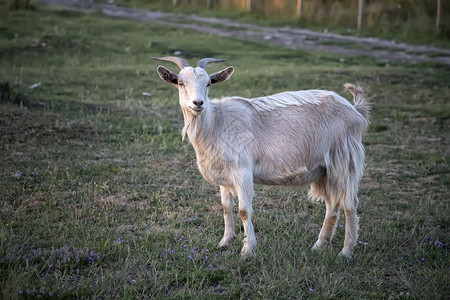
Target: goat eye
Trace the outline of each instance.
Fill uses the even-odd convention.
[[[207,87],[211,86],[211,82],[208,82],[207,85]]]
[[[184,86],[184,82],[180,81],[178,83],[179,86]]]

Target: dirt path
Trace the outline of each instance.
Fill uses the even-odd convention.
[[[35,0],[43,4],[69,7],[73,9],[91,12],[98,12],[111,17],[126,18],[156,23],[169,26],[174,26],[222,36],[230,36],[259,42],[270,43],[294,49],[302,49],[336,53],[351,56],[370,56],[385,62],[391,61],[412,63],[425,62],[433,62],[450,66],[450,49],[425,46],[417,46],[374,38],[366,38],[326,33],[322,33],[304,29],[285,27],[267,27],[243,23],[232,20],[201,17],[193,15],[185,15],[152,11],[147,11],[122,7],[112,4],[97,3],[90,0]]]

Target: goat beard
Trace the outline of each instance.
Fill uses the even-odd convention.
[[[197,117],[200,116],[189,112],[185,112],[185,122],[184,126],[182,130],[182,140],[184,141],[186,135],[189,129],[190,134],[189,132],[188,136],[190,141],[194,140],[197,132]]]

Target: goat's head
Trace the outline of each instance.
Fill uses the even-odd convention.
[[[218,72],[208,75],[205,68],[208,63],[225,61],[224,59],[204,58],[199,61],[196,68],[191,67],[184,59],[177,57],[153,57],[153,59],[174,62],[181,70],[178,75],[175,73],[162,66],[158,67],[157,71],[161,79],[175,86],[179,91],[179,97],[180,105],[182,109],[197,116],[200,115],[209,104],[208,95],[209,86],[226,80],[230,78],[234,71],[232,66]]]

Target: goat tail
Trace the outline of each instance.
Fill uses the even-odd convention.
[[[370,111],[369,98],[368,91],[363,89],[360,85],[355,85],[348,83],[347,82],[344,86],[346,90],[347,90],[353,95],[353,99],[355,104],[355,108],[367,121],[369,118]]]

